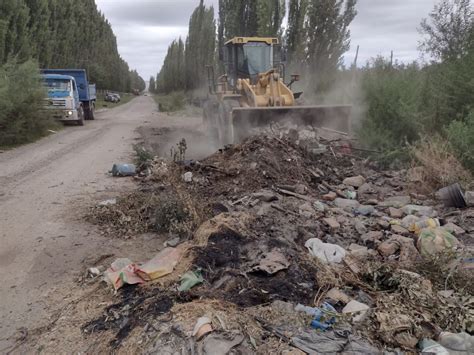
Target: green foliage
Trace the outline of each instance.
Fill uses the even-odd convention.
[[[155,78],[152,76],[151,75],[149,82],[149,91],[152,93],[156,92],[156,87]]]
[[[305,62],[311,73],[311,82],[307,88],[314,93],[328,91],[331,87],[336,75],[337,71],[342,65],[343,55],[350,47],[350,35],[349,26],[355,17],[357,12],[355,8],[356,0],[313,0],[308,2],[307,12],[304,30],[306,45]]]
[[[203,1],[201,0],[200,4],[194,11],[190,18],[188,35],[186,39],[185,58],[185,68],[177,68],[185,73],[185,81],[182,76],[178,76],[178,85],[182,89],[193,90],[206,84],[207,71],[206,66],[214,64],[215,52],[215,46],[216,26],[214,18],[214,11],[213,7],[207,8],[203,5]],[[180,58],[177,58],[177,62],[180,63]]]
[[[142,91],[144,91],[146,87],[146,84],[144,80],[138,73],[136,70],[131,70],[130,73],[130,88],[132,91],[136,89],[141,92]]]
[[[177,92],[172,92],[166,95],[158,95],[154,97],[159,107],[159,112],[173,112],[181,110],[185,107],[186,101],[186,97],[183,91]]]
[[[119,55],[115,36],[109,23],[98,10],[94,0],[1,0],[0,5],[0,64],[4,64],[10,57],[16,57],[20,62],[32,58],[39,62],[40,67],[49,68],[83,68],[87,70],[90,80],[96,83],[98,88],[109,89],[122,92],[128,92],[132,89],[143,90],[145,84],[135,71],[130,71],[128,65]]]
[[[0,146],[9,146],[31,141],[45,134],[55,123],[43,109],[42,111],[43,101],[46,94],[42,86],[41,80],[38,67],[36,63],[32,61],[28,61],[22,64],[13,61],[9,61],[0,67]]]
[[[398,66],[392,67],[389,62],[379,56],[371,65],[366,67],[362,74],[362,89],[365,95],[366,114],[359,134],[362,140],[369,146],[385,151],[393,151],[413,142],[418,139],[422,123],[420,119],[420,95],[423,82],[423,74],[415,64],[407,66]]]
[[[206,65],[214,65],[215,55],[215,44],[216,26],[214,18],[214,10],[212,6],[208,8],[201,1],[192,14],[189,23],[189,30],[185,45],[180,38],[172,42],[168,48],[168,51],[161,69],[156,79],[156,92],[167,94],[175,91],[188,90],[193,90],[201,87],[206,84],[207,72]]]
[[[191,218],[182,201],[178,197],[173,194],[171,194],[167,196],[163,196],[159,204],[155,207],[154,216],[155,223],[154,226],[154,230],[158,232],[169,232],[173,234],[177,233],[178,235],[182,234],[176,232],[185,232],[185,230],[180,230],[182,229],[177,227]]]
[[[286,0],[257,0],[257,12],[258,16],[257,21],[258,26],[257,31],[258,36],[267,37],[274,37],[281,36],[282,30],[282,22],[285,16],[286,8]]]
[[[473,172],[474,166],[473,152],[474,136],[474,121],[472,112],[474,101],[474,42],[473,30],[474,22],[470,3],[463,0],[442,0],[430,14],[431,22],[423,21],[422,28],[427,36],[422,47],[440,61],[421,68],[415,63],[411,65],[393,65],[379,57],[358,73],[364,98],[363,106],[367,110],[359,131],[359,136],[364,144],[383,152],[385,160],[396,157],[408,159],[409,145],[418,141],[420,137],[431,137],[417,144],[419,151],[433,152],[446,150],[446,156],[452,155],[449,147],[445,149],[426,149],[435,136],[438,142],[448,141],[465,167]],[[427,161],[435,159],[428,155]],[[452,160],[451,167],[456,163]]]
[[[474,143],[472,136],[472,113],[468,116],[474,102],[473,69],[472,56],[467,56],[461,59],[421,68],[415,63],[410,65],[395,65],[379,57],[359,73],[364,100],[362,104],[365,109],[365,114],[358,132],[359,137],[365,145],[383,152],[383,160],[407,160],[410,145],[418,141],[421,136],[433,136],[444,134],[456,150],[460,159],[468,169],[472,169],[472,148],[469,149],[469,142]]]
[[[258,33],[258,24],[257,1],[253,0],[219,0],[219,44],[223,45],[224,41],[236,36],[256,36]]]
[[[304,63],[306,56],[306,50],[305,43],[306,39],[305,30],[305,17],[308,6],[308,0],[289,0],[289,8],[288,25],[286,33],[286,42],[289,59],[290,64],[294,67],[300,67]]]
[[[136,144],[132,146],[134,150],[136,155],[135,160],[136,165],[140,168],[148,167],[151,163],[154,157],[155,156],[142,145],[138,144]]]
[[[156,92],[161,93],[169,93],[178,90],[184,90],[185,86],[185,76],[186,74],[185,65],[184,44],[180,37],[178,41],[173,41],[170,45],[162,67],[159,74],[157,75],[156,84]]]
[[[457,120],[450,123],[446,130],[447,138],[457,155],[459,159],[467,169],[474,173],[474,111],[471,112],[464,121]]]
[[[426,73],[426,82],[423,94],[423,105],[425,106],[426,116],[425,122],[427,129],[436,132],[441,130],[453,120],[459,120],[465,118],[468,114],[474,103],[474,50],[458,59],[444,61],[443,63],[433,64],[425,69]]]
[[[438,60],[450,60],[462,57],[467,54],[469,50],[473,48],[474,24],[473,20],[474,12],[470,0],[441,0],[439,4],[435,5],[433,10],[429,15],[429,19],[424,19],[421,24],[421,31],[425,36],[424,40],[420,43],[420,49],[429,54]]]
[[[356,0],[345,1],[341,0],[290,0],[289,7],[288,26],[285,39],[288,55],[290,69],[299,72],[304,71],[308,72],[306,83],[307,89],[311,94],[317,94],[329,91],[332,87],[338,71],[342,65],[343,55],[349,48],[350,42],[349,26],[357,14],[355,7]]]
[[[237,36],[265,36],[274,37],[281,36],[282,32],[282,23],[285,16],[286,8],[286,0],[219,0],[219,15],[218,38],[218,45],[221,49],[225,41]]]

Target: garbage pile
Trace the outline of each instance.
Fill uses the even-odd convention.
[[[133,270],[131,279],[141,284],[135,288],[125,287],[117,292],[121,300],[104,311],[104,315],[82,326],[86,334],[107,331],[113,338],[109,345],[126,351],[138,345],[143,352],[221,354],[231,353],[382,353],[382,351],[455,350],[466,354],[473,351],[473,341],[471,335],[474,329],[473,264],[474,209],[446,208],[428,196],[419,194],[415,189],[418,182],[412,179],[410,171],[379,171],[352,151],[349,142],[316,140],[306,132],[289,132],[283,135],[259,135],[228,147],[201,161],[166,163],[158,158],[152,163],[151,175],[143,179],[140,193],[159,196],[172,193],[183,205],[187,227],[179,231],[167,228],[174,246],[166,248],[166,254],[181,255],[163,275],[155,273],[154,266],[164,268],[158,257],[144,265],[148,267],[146,274],[160,275],[144,282],[134,279],[135,274],[143,274],[143,265],[127,261],[119,266],[126,271]],[[134,218],[117,214],[119,203],[94,209],[110,217],[112,211],[121,218]],[[126,284],[127,279],[115,273],[111,283],[116,290]],[[156,213],[147,213],[143,224],[156,227]],[[114,265],[104,275],[110,279]]]

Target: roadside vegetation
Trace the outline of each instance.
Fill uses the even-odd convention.
[[[182,91],[175,91],[168,94],[157,94],[153,96],[158,106],[160,112],[174,112],[182,110],[185,108],[187,99],[185,93]]]
[[[446,165],[446,157],[451,156],[450,162],[453,171],[457,171],[456,165],[461,165],[474,174],[474,31],[473,7],[468,0],[442,0],[422,23],[420,30],[424,36],[420,44],[420,51],[431,61],[424,65],[416,62],[407,65],[391,62],[383,57],[375,59],[359,72],[358,80],[364,94],[365,116],[359,129],[359,136],[364,144],[381,152],[378,156],[384,163],[402,163],[414,160],[424,165],[441,166]],[[420,159],[427,151],[431,152],[431,159]]]
[[[45,112],[42,108],[45,94],[37,68],[37,63],[31,60],[20,64],[12,60],[0,67],[0,147],[9,147],[26,142],[30,142],[48,133],[48,129],[54,129],[58,125]]]

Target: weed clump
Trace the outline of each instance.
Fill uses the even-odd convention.
[[[184,109],[186,102],[186,97],[184,93],[180,91],[178,92],[173,92],[167,95],[163,95],[155,96],[160,112],[173,112],[178,111]]]
[[[160,201],[160,204],[157,205],[154,211],[154,217],[153,230],[157,232],[167,232],[171,235],[175,236],[184,237],[188,235],[191,231],[192,226],[189,222],[191,217],[184,205],[177,197],[171,196],[167,196],[166,199]]]
[[[449,143],[445,140],[439,137],[429,138],[422,139],[418,144],[414,146],[412,151],[416,163],[423,167],[423,179],[426,185],[435,189],[450,185],[454,183],[459,182],[467,186],[472,180],[470,173],[465,169],[459,159],[455,156]]]

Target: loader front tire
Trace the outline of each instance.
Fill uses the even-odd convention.
[[[218,136],[218,113],[216,109],[218,105],[215,100],[210,99],[205,102],[203,106],[203,123],[205,130],[209,136],[213,141],[218,142],[219,137]]]
[[[234,141],[233,130],[232,123],[233,125],[232,118],[232,111],[234,107],[240,107],[239,101],[234,100],[225,100],[220,103],[219,107],[218,116],[218,129],[219,143],[224,146],[228,144],[238,143]]]

